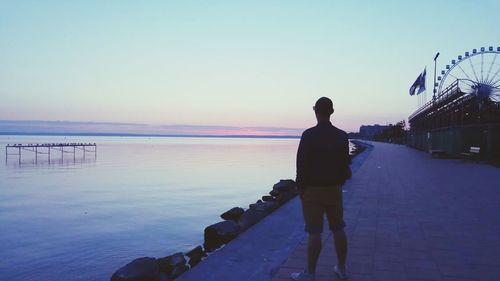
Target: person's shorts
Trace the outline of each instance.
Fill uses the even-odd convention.
[[[330,230],[335,231],[341,230],[345,227],[345,223],[343,219],[343,211],[342,188],[341,186],[304,186],[302,197],[302,207],[305,224],[305,231],[309,233],[322,233],[323,229],[323,218],[325,214],[328,220]]]

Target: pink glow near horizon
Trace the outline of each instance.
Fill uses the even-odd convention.
[[[265,127],[246,127],[224,126],[207,126],[185,125],[157,125],[114,123],[78,122],[28,121],[16,121],[0,120],[0,131],[4,133],[68,133],[72,134],[79,133],[110,133],[117,134],[176,135],[242,135],[265,136],[298,136],[302,134],[303,129],[293,128]]]

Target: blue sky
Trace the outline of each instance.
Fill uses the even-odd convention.
[[[417,97],[408,96],[408,88],[426,65],[429,89],[432,83],[433,56],[439,51],[438,69],[465,51],[484,46],[499,46],[500,1],[166,1],[0,1],[0,120],[30,120],[139,123],[155,125],[175,125],[304,128],[315,124],[312,106],[319,96],[332,97],[336,111],[333,116],[333,123],[348,131],[356,131],[361,124],[393,123],[406,118],[417,108]]]

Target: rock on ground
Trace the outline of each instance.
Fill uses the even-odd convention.
[[[147,257],[143,257],[134,260],[123,267],[117,270],[111,277],[111,281],[159,281],[160,275],[158,264],[156,258]]]
[[[237,207],[235,207],[231,209],[222,214],[221,215],[220,217],[225,220],[237,220],[240,215],[244,212],[243,208]]]
[[[241,232],[241,228],[236,222],[232,221],[224,221],[209,226],[205,229],[204,233],[205,243],[205,249],[209,251],[213,250],[219,247],[223,244],[227,243],[233,239]]]

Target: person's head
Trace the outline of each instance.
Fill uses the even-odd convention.
[[[331,115],[334,112],[332,100],[326,97],[320,97],[316,102],[313,108],[314,110],[318,121],[329,120]]]

